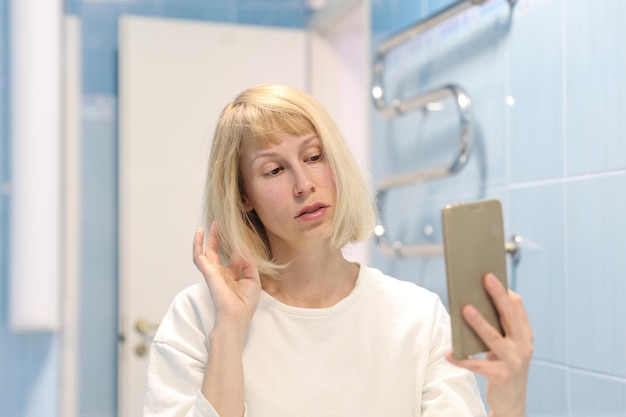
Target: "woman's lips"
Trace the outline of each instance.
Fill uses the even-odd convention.
[[[322,217],[326,213],[328,206],[321,204],[311,205],[306,207],[300,212],[296,218],[307,220],[313,220]]]

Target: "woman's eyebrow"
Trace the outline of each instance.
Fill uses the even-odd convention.
[[[262,150],[252,156],[251,161],[252,162],[253,162],[259,159],[266,158],[273,158],[278,156],[279,155],[275,152],[269,150],[265,151]]]
[[[303,140],[301,144],[301,147],[306,147],[310,142],[315,141],[315,140],[320,141],[319,137],[314,133],[312,133],[311,136],[308,137]]]
[[[265,158],[271,158],[279,156],[276,152],[272,151],[271,148],[265,150],[261,150],[251,157],[251,163],[258,159]],[[300,148],[304,148],[314,141],[319,141],[319,137],[314,133],[310,133],[312,134],[301,141]]]

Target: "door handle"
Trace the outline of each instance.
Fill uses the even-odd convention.
[[[135,326],[136,331],[142,336],[147,339],[152,340],[158,328],[160,323],[152,323],[146,319],[141,318],[136,321]]]
[[[159,326],[159,323],[153,323],[143,318],[139,318],[135,323],[135,330],[139,333],[143,340],[140,341],[135,345],[134,352],[137,356],[142,357],[146,356],[149,350],[149,342],[153,339],[156,332]]]

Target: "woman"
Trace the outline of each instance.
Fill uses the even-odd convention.
[[[506,333],[504,338],[469,305],[464,309],[465,317],[492,349],[485,359],[454,360],[451,355],[449,318],[437,295],[415,285],[389,277],[377,270],[345,260],[341,247],[368,237],[376,221],[371,189],[330,117],[318,103],[301,91],[278,85],[259,85],[244,92],[225,108],[218,122],[210,156],[205,195],[206,215],[210,228],[204,249],[204,231],[198,228],[193,241],[194,262],[206,281],[186,289],[177,296],[157,332],[151,349],[145,403],[145,416],[297,417],[314,416],[486,416],[471,370],[487,377],[487,399],[491,416],[524,416],[528,368],[532,350],[532,334],[520,297],[506,292],[491,275],[485,278],[485,286],[498,307]]]

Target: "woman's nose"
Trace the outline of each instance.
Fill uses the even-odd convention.
[[[307,193],[315,191],[315,185],[306,169],[300,169],[296,171],[294,187],[294,193],[297,197]]]

